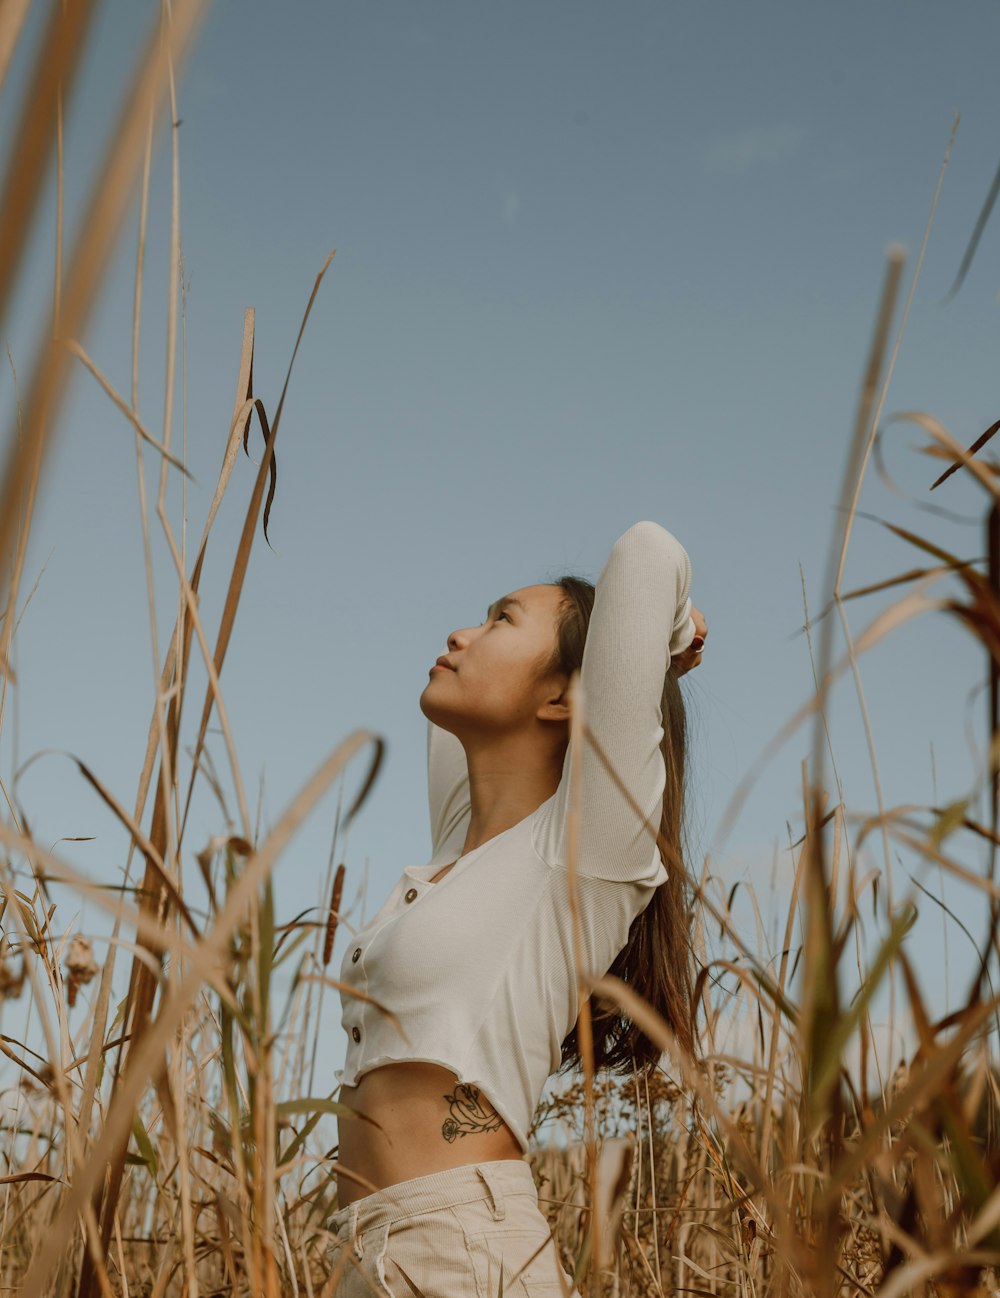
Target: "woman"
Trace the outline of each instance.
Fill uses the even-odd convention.
[[[562,1063],[579,1063],[576,1030],[578,999],[567,869],[571,804],[579,806],[575,855],[584,962],[590,973],[619,973],[665,1015],[690,1051],[690,957],[679,844],[684,742],[683,713],[676,677],[699,662],[707,624],[690,602],[691,562],[677,539],[657,524],[642,522],[617,540],[595,588],[575,578],[520,589],[490,605],[485,623],[452,632],[420,698],[429,724],[429,777],[433,854],[427,865],[408,866],[379,913],[354,937],[342,961],[342,1021],[350,1039],[339,1100],[366,1118],[341,1120],[333,1266],[340,1269],[338,1295],[413,1295],[408,1279],[428,1298],[495,1298],[503,1272],[503,1294],[559,1295],[569,1291],[525,1158],[526,1132],[546,1079]],[[651,1068],[660,1052],[623,1017],[606,1014],[593,1025],[597,1065]],[[577,762],[569,747],[569,680],[579,667],[588,739]],[[577,765],[581,787],[571,796],[571,773]]]

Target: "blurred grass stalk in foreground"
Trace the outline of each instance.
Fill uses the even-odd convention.
[[[35,356],[18,428],[8,430],[0,497],[4,613],[0,628],[0,729],[14,676],[15,625],[36,493],[71,359],[87,368],[133,429],[147,576],[154,580],[147,470],[158,471],[155,516],[177,580],[177,619],[164,646],[150,613],[155,688],[148,740],[131,809],[79,758],[80,774],[126,829],[131,847],[123,886],[100,885],[32,840],[15,782],[0,782],[0,1002],[28,993],[38,1020],[37,1041],[0,1040],[14,1105],[0,1116],[0,1263],[4,1288],[19,1295],[334,1294],[324,1223],[335,1206],[336,1148],[325,1148],[323,1118],[353,1116],[330,1095],[312,1094],[316,1039],[337,1009],[323,1001],[344,892],[344,865],[327,872],[328,911],[278,924],[270,871],[296,828],[362,748],[372,754],[359,791],[337,825],[343,831],[372,787],[382,750],[377,737],[356,732],[329,755],[263,841],[253,827],[220,681],[262,507],[265,530],[275,482],[275,444],[288,377],[272,421],[254,392],[254,317],[246,312],[235,402],[217,485],[191,569],[165,506],[169,474],[188,475],[172,440],[174,371],[182,335],[178,120],[174,73],[203,13],[199,0],[166,0],[97,173],[72,257],[62,266],[62,124],[93,0],[54,1],[10,157],[0,211],[0,316],[7,310],[52,159],[56,167],[57,240],[51,336]],[[545,1099],[534,1118],[530,1159],[564,1262],[585,1294],[871,1295],[994,1293],[1000,1256],[996,1072],[987,1045],[998,1015],[988,971],[997,943],[997,708],[1000,643],[998,470],[962,447],[929,414],[908,413],[932,438],[927,450],[972,473],[987,494],[987,572],[898,527],[933,563],[847,594],[840,587],[853,519],[933,218],[934,206],[892,352],[888,346],[904,262],[891,252],[842,489],[843,531],[831,545],[831,604],[824,612],[815,693],[778,732],[755,769],[812,717],[814,750],[802,773],[803,825],[780,953],[749,948],[706,861],[693,884],[702,1056],[695,1062],[679,1053],[669,1027],[618,980],[580,968],[581,1042],[586,1048],[591,1002],[618,1005],[664,1048],[664,1067],[651,1078],[584,1075]],[[984,645],[990,666],[990,825],[971,817],[971,795],[942,808],[885,808],[859,668],[862,653],[912,617],[951,612]],[[902,943],[916,916],[913,895],[895,904],[889,850],[892,838],[990,899],[978,975],[960,1006],[936,1023]],[[140,414],[137,383],[148,197],[157,118],[170,110],[172,207],[163,434],[153,435]],[[83,345],[86,323],[135,188],[139,190],[130,398],[118,394]],[[829,686],[850,669],[870,741],[878,814],[855,817],[825,789]],[[213,643],[198,599],[210,534],[255,414],[264,440]],[[47,884],[65,880],[115,917],[103,967],[87,934],[58,933]],[[894,1002],[900,975],[920,1047],[894,1070],[879,1055],[869,1010],[885,982]],[[201,851],[185,845],[188,808],[199,776],[216,792],[226,825]],[[914,585],[855,640],[844,611],[848,599]],[[190,676],[199,662],[208,679],[190,760],[182,760],[182,711]],[[0,8],[0,79],[11,64],[29,4],[4,0]],[[874,960],[864,965],[860,903],[868,892],[883,928]],[[753,1031],[737,1056],[716,1044],[738,1008]],[[858,850],[878,830],[885,868],[857,877]],[[964,862],[956,844],[988,844],[991,868],[980,876]],[[216,712],[229,770],[217,775],[205,739]],[[112,1003],[114,955],[131,955],[127,990]],[[205,914],[191,909],[182,862],[205,886]],[[968,600],[924,593],[950,572]],[[840,663],[831,661],[834,606],[849,649]],[[276,1001],[274,971],[294,960],[289,997]],[[844,1004],[851,943],[860,986]],[[735,790],[726,820],[730,825],[750,785]],[[144,863],[142,884],[128,883],[134,854]],[[855,1047],[861,1064],[855,1076],[844,1062]],[[585,735],[585,704],[573,722]],[[803,941],[795,945],[800,897]]]

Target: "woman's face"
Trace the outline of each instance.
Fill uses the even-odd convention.
[[[564,596],[560,586],[538,585],[517,590],[492,604],[482,624],[453,631],[447,638],[447,651],[431,669],[419,703],[428,719],[454,733],[504,733],[531,725],[536,719],[549,720],[559,719],[550,702],[565,690],[566,674],[547,671],[557,644],[558,615]]]

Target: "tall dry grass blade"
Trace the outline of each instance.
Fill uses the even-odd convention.
[[[829,1026],[827,1034],[816,1042],[816,1053],[810,1062],[813,1075],[813,1100],[822,1112],[825,1108],[829,1093],[836,1081],[842,1065],[842,1057],[848,1043],[857,1029],[892,962],[903,957],[902,943],[917,920],[916,907],[909,903],[895,917],[889,934],[883,942],[874,960],[867,970],[863,985],[850,1004]]]
[[[274,483],[273,472],[274,446],[287,389],[298,348],[320,285],[334,254],[330,252],[317,276],[303,315],[272,426],[269,431],[264,424],[265,446],[248,507],[228,587],[215,649],[214,664],[216,673],[220,676],[234,625],[253,542],[263,492],[264,477],[271,473],[271,484],[265,518],[270,507]],[[206,692],[201,720],[192,758],[192,778],[189,785],[181,824],[185,824],[190,807],[194,779],[212,710],[213,698],[210,687]],[[248,420],[244,425],[244,445],[249,428]],[[262,415],[262,408],[258,406],[258,415]]]
[[[25,260],[25,248],[34,228],[33,215],[56,140],[59,91],[68,98],[95,9],[95,0],[79,0],[70,6],[55,0],[51,3],[47,27],[13,138],[13,146],[0,192],[0,321],[4,320],[18,270]],[[25,16],[26,5],[7,0],[0,28],[0,58],[9,59]]]
[[[190,930],[196,943],[200,939],[201,933],[180,892],[177,884],[171,877],[162,856],[155,846],[143,833],[141,828],[112,793],[84,762],[74,757],[75,762],[80,772],[126,829],[139,849],[153,865],[159,885],[166,891]]]
[[[159,962],[163,955],[154,948],[147,951],[137,948],[132,964],[122,1018],[127,1030],[121,1034],[114,1062],[112,1091],[120,1074],[126,1041],[130,1049],[147,1021],[161,974]],[[157,821],[156,812],[168,797],[174,763],[169,754],[169,720],[164,715],[164,701],[176,692],[171,685],[168,694],[169,670],[160,671],[154,703],[150,741],[161,753],[158,785],[159,803],[154,813],[150,842],[154,845],[154,853],[162,862],[170,853],[170,836]],[[148,613],[154,670],[159,660],[154,572],[144,465],[140,438],[136,430],[135,449],[139,506],[146,580]],[[140,227],[138,241],[133,326],[133,412],[138,419],[137,380],[137,349],[150,158],[154,123],[151,111],[147,124],[140,202]],[[104,1189],[97,1192],[92,1210],[100,1213],[102,1224],[102,1248],[106,1254],[112,1222],[117,1224],[118,1214],[115,1208],[125,1156],[112,1166]],[[147,885],[138,892],[140,909],[155,915],[166,926],[169,914],[169,891],[155,882],[156,860],[147,855]],[[85,1256],[78,1283],[77,1298],[87,1298],[94,1282],[92,1262]],[[126,870],[129,878],[135,838],[130,841]],[[107,1006],[103,1000],[100,1009],[102,1028]],[[140,823],[143,803],[136,809],[135,822]],[[156,1088],[159,1094],[164,1081],[157,1074]],[[173,642],[166,657],[171,660],[176,648]],[[169,82],[172,89],[172,66],[168,62]],[[94,1063],[92,1049],[90,1065]]]
[[[31,0],[3,0],[0,4],[0,89],[2,89],[8,68],[22,30],[24,22],[31,5]]]
[[[979,614],[977,630],[988,655],[988,674],[987,717],[991,831],[987,838],[989,856],[987,876],[992,883],[996,878],[997,842],[1000,814],[1000,753],[997,748],[998,730],[1000,723],[1000,504],[995,500],[987,516],[987,541],[988,571],[980,597],[974,596]],[[997,945],[998,925],[1000,921],[1000,901],[994,895],[990,901],[989,917],[979,956],[979,967],[965,1002],[971,1005],[981,998],[984,983],[988,977],[988,962]]]
[[[966,451],[966,456],[970,457],[976,454],[983,446],[987,444],[1000,429],[1000,421],[996,421],[981,434]],[[930,486],[928,490],[934,490],[962,466],[965,460],[952,463]]]
[[[998,167],[974,227],[957,272],[955,280],[943,302],[948,303],[955,297],[962,285],[970,268],[982,236],[988,223],[1000,191],[1000,167]]]
[[[201,542],[189,584],[194,594],[198,592],[211,529],[229,482],[238,452],[240,438],[252,415],[251,391],[254,341],[254,313],[251,307],[245,311],[239,375],[234,409],[219,476],[203,530]],[[176,674],[181,682],[187,678],[187,662],[195,626],[189,618],[182,627],[179,618],[174,627],[159,686],[160,696],[169,693]],[[143,812],[151,778],[157,742],[157,722],[155,708],[148,732],[146,754],[139,780],[134,818],[138,821]],[[172,693],[168,718],[168,731],[173,734],[179,733],[183,690],[178,689]],[[137,333],[134,339],[133,367],[137,366]],[[133,400],[137,392],[137,375],[133,372]],[[178,640],[183,630],[183,641],[178,652]],[[178,656],[182,659],[183,667],[178,669]],[[183,827],[178,838],[183,839]],[[139,291],[137,287],[137,311]]]
[[[171,531],[161,509],[161,518],[181,585],[188,621],[197,635],[209,675],[209,688],[219,715],[230,757],[246,833],[249,828],[249,820],[232,737],[211,656],[197,610],[194,593],[187,579]],[[150,838],[160,856],[165,860],[169,834],[169,783],[166,771],[175,769],[179,719],[179,712],[172,706],[168,717],[166,753],[161,753],[161,772]],[[134,964],[129,1000],[132,1011],[132,1051],[142,1036],[150,1015],[155,987],[144,967]],[[112,1210],[124,1165],[124,1146],[106,1194],[102,1227],[102,1245],[106,1247]],[[165,919],[170,897],[161,885],[155,904],[158,918]],[[156,866],[155,859],[147,855],[147,879]],[[258,414],[266,428],[266,421],[261,404],[255,401]],[[181,629],[179,624],[172,643],[176,645]],[[85,1274],[81,1283],[81,1298],[84,1294],[83,1281],[90,1278]],[[240,423],[242,410],[234,421],[234,427]],[[182,694],[179,682],[174,700]]]
[[[328,254],[315,280],[299,329],[275,413],[275,427],[279,423],[283,408],[292,371],[299,347],[316,297],[323,278],[335,254],[334,248]],[[265,505],[263,525],[266,539],[268,521],[276,483],[276,464],[272,450],[271,465],[272,471],[267,501]]]
[[[194,592],[198,589],[211,528],[232,474],[244,425],[249,422],[252,412],[248,398],[251,389],[254,336],[254,311],[249,307],[245,312],[239,376],[234,411],[216,489],[210,506],[190,584]],[[102,1038],[109,1000],[113,958],[105,963],[81,1109],[81,1125],[87,1130],[101,1062],[99,1043]],[[133,821],[138,825],[143,813],[152,775],[158,739],[157,712],[155,706],[148,732],[146,753],[139,779]],[[182,629],[179,618],[174,628],[157,692],[161,698],[168,693],[177,668],[178,642]],[[126,1022],[133,1013],[137,991],[149,996],[149,984],[144,991],[142,980],[145,961],[140,957],[131,970],[126,1005]],[[148,857],[140,896],[155,898],[158,881],[155,861]],[[173,693],[168,714],[168,734],[179,734],[182,690]],[[193,622],[189,618],[183,627],[184,639],[181,655],[186,659],[194,631]],[[137,351],[138,333],[136,328],[133,340],[133,399],[137,394]],[[123,1052],[120,1046],[114,1065],[116,1077],[120,1072]],[[141,277],[137,268],[136,308],[138,312]],[[153,838],[162,838],[161,826],[154,823]],[[141,912],[153,913],[150,904],[140,908]],[[131,845],[125,875],[131,862]],[[180,674],[186,680],[186,669]],[[183,839],[183,826],[178,838]]]
[[[839,591],[850,533],[853,512],[856,507],[866,457],[873,434],[873,412],[879,399],[881,375],[904,264],[904,255],[901,248],[895,245],[889,250],[878,311],[859,396],[852,436],[845,465],[840,496],[841,513],[845,520],[841,536],[832,536],[828,564],[828,587],[834,595]],[[814,714],[811,772],[812,788],[817,791],[824,785],[824,758],[822,708]],[[833,623],[827,620],[822,623],[818,659],[818,673],[822,683],[828,679],[833,655]],[[814,898],[819,902],[824,893],[826,881],[821,836],[817,841],[811,864],[818,887],[806,887],[807,905]],[[891,866],[886,860],[886,883],[888,907],[891,914],[893,904]],[[856,665],[853,653],[849,660]]]
[[[163,433],[163,447],[170,453],[175,368],[179,249],[179,182],[178,119],[171,38],[173,23],[172,0],[161,0],[161,40],[166,53],[166,79],[169,98],[172,150],[170,259],[168,289],[167,338]],[[179,857],[179,845],[175,840],[176,823],[171,815],[170,800],[176,785],[177,728],[172,729],[163,711],[163,695],[158,695],[153,709],[160,754],[160,768],[151,834],[152,845],[162,861]],[[131,1052],[145,1031],[156,989],[144,966],[133,964],[128,1006],[133,1010]],[[153,577],[150,550],[144,473],[137,445],[137,465],[146,559],[150,625],[154,665],[159,661]],[[120,1157],[113,1163],[101,1219],[101,1253],[106,1254],[112,1223],[116,1220],[117,1198],[126,1153],[123,1146]],[[173,552],[172,534],[165,510],[167,462],[162,457],[157,512]],[[164,1069],[157,1069],[154,1082],[165,1113],[171,1113],[171,1097]],[[158,916],[166,920],[172,893],[161,881],[155,904]],[[78,1289],[78,1298],[88,1298],[94,1280],[85,1257]],[[145,174],[149,150],[149,124],[142,163]],[[182,1194],[182,1215],[188,1219],[186,1192]],[[197,1279],[192,1270],[193,1298],[198,1298]],[[147,854],[147,870],[156,868],[155,858]],[[185,1229],[183,1244],[190,1251],[190,1234]],[[179,616],[183,622],[186,610],[183,596]]]
[[[899,326],[873,413],[866,409],[864,394],[858,412],[859,418],[866,421],[863,427],[859,424],[856,428],[856,436],[866,434],[866,440],[859,464],[850,508],[845,525],[842,547],[833,589],[839,593],[854,519],[867,466],[876,441],[876,433],[902,342],[917,286],[920,281],[923,264],[944,180],[961,115],[956,113],[941,164],[910,287],[903,309]],[[897,259],[900,274],[902,269],[901,249],[890,249],[890,268]],[[872,374],[875,378],[882,363],[873,350],[871,359],[876,368]]]
[[[840,618],[863,725],[878,807],[883,812],[885,803],[873,729],[865,695],[855,642],[840,594],[849,541],[866,468],[876,440],[877,430],[919,279],[959,119],[956,114],[943,159],[913,277],[889,360],[883,372],[884,358],[904,264],[903,249],[894,244],[889,251],[880,304],[858,402],[855,424],[844,472],[840,509],[846,515],[838,557],[835,538],[831,538],[829,569],[833,577],[829,587]],[[821,926],[810,919],[810,927],[833,935],[829,912],[824,903],[826,873],[822,833],[815,839],[816,884],[807,889],[807,905],[824,904],[825,915]],[[812,745],[812,775],[814,800],[825,782],[823,775],[824,750],[821,739],[826,725],[824,710],[819,708],[814,718]],[[838,1156],[842,1119],[839,1085],[831,1093],[834,1103],[826,1129],[831,1135],[826,1163]],[[819,669],[823,697],[833,654],[832,621],[824,621],[821,630]],[[892,922],[895,907],[892,867],[888,836],[883,830],[882,842],[887,913]],[[889,1034],[894,1033],[896,1017],[896,986],[894,966],[889,967]],[[807,947],[806,986],[813,976],[823,977],[812,951]],[[828,1211],[824,1217],[823,1231],[829,1249],[836,1224]],[[823,1267],[823,1284],[831,1284],[829,1265]]]
[[[402,1277],[414,1298],[427,1298],[423,1290],[420,1289],[398,1262],[393,1261],[391,1264],[394,1268]],[[502,1298],[503,1286],[503,1280],[501,1275],[500,1284],[500,1298]]]
[[[328,965],[332,954],[336,930],[338,923],[346,868],[342,862],[337,868],[329,907],[325,933],[322,957],[322,964],[324,968]]]
[[[139,214],[133,296],[132,364],[131,375],[131,411],[137,418],[139,411],[139,344],[141,324],[145,249],[148,214],[148,207],[154,122],[152,116],[148,120],[140,187]]]
[[[880,520],[885,527],[899,537],[939,559],[943,561],[941,568],[935,571],[958,571],[970,588],[975,588],[976,584],[982,585],[983,579],[973,566],[974,561],[964,561],[959,559],[944,548],[909,530],[886,520]]]
[[[973,567],[977,560],[958,560],[936,567],[910,569],[893,577],[872,583],[841,595],[843,602],[913,582],[932,575],[940,575],[948,571],[961,570]],[[832,602],[823,613],[828,612],[833,606]]]
[[[162,1005],[158,1016],[133,1052],[110,1105],[104,1128],[63,1202],[46,1240],[46,1245],[33,1258],[23,1283],[22,1298],[42,1298],[56,1262],[67,1244],[77,1218],[131,1131],[132,1116],[145,1088],[162,1068],[164,1049],[178,1029],[204,983],[225,960],[229,944],[248,906],[296,830],[335,778],[361,749],[373,744],[376,752],[363,788],[371,787],[371,770],[381,759],[382,741],[368,732],[358,731],[351,735],[327,758],[288,807],[262,846],[248,861],[229,894],[216,923],[190,957],[187,969]],[[347,816],[355,814],[359,806],[357,798]]]
[[[17,616],[17,607],[37,493],[37,487],[41,469],[41,448],[39,444],[30,466],[22,517],[19,521],[17,542],[0,636],[0,733],[2,733],[6,710],[8,684],[16,682],[11,666],[12,644],[23,611]],[[13,379],[16,405],[16,421],[18,438],[23,437],[22,413],[15,366],[8,346],[8,355]]]
[[[176,377],[177,321],[181,258],[180,241],[180,183],[179,126],[174,67],[173,59],[168,58],[167,74],[170,116],[171,163],[171,214],[167,301],[166,358],[165,362],[162,442],[167,449],[171,445]],[[166,477],[166,464],[161,462],[157,510],[162,524],[169,534],[169,527],[165,509]],[[161,14],[164,34],[168,39],[173,20],[171,0],[161,0]]]
[[[102,389],[133,427],[138,436],[157,451],[164,459],[180,471],[185,477],[192,478],[191,474],[182,461],[178,459],[144,427],[140,419],[124,400],[106,377],[96,366],[84,348],[73,339],[65,339],[65,346],[78,358],[97,381]]]
[[[585,730],[585,700],[579,673],[575,671],[569,685],[570,713],[570,801],[567,826],[567,888],[570,913],[574,965],[577,982],[577,1036],[584,1077],[584,1139],[587,1151],[587,1178],[589,1189],[590,1225],[590,1258],[601,1258],[601,1225],[597,1211],[597,1155],[594,1113],[594,1049],[589,990],[584,979],[590,971],[585,968],[583,934],[578,892],[578,866],[580,841],[580,788]],[[588,1287],[593,1295],[597,1281],[596,1270],[592,1268]]]
[[[68,336],[82,339],[93,303],[128,203],[142,156],[146,120],[162,106],[170,58],[177,62],[188,45],[204,7],[204,0],[176,0],[169,40],[161,41],[155,32],[142,59],[98,173],[81,222],[80,233],[63,286],[62,326]],[[10,543],[32,462],[47,446],[47,429],[58,416],[66,380],[69,356],[65,349],[52,343],[44,345],[36,360],[25,406],[25,438],[13,441],[0,482],[0,572],[6,573]],[[3,261],[22,242],[5,197],[0,208],[0,238],[6,251],[0,258],[0,283],[4,274]],[[65,7],[74,31],[92,9],[92,0]],[[53,67],[59,75],[52,79],[52,87],[61,82],[66,90],[69,55],[56,55]],[[41,97],[54,101],[54,91],[47,88],[52,69],[47,66]],[[68,29],[61,29],[53,43],[57,50]],[[74,61],[79,51],[77,42],[72,54]],[[17,150],[11,164],[17,166]],[[5,294],[0,290],[0,309]]]
[[[991,756],[990,766],[991,794],[991,837],[989,847],[989,878],[996,879],[996,851],[1000,805],[1000,763],[995,744],[1000,718],[1000,667],[996,655],[990,654],[988,750]],[[987,526],[988,578],[993,608],[1000,610],[1000,507],[995,501],[989,513]],[[991,910],[991,923],[995,930],[1000,914],[994,906]]]
[[[794,874],[776,980],[771,1022],[771,1042],[762,1108],[763,1113],[760,1154],[763,1168],[768,1169],[771,1142],[772,1105],[775,1083],[778,1053],[780,1018],[787,984],[789,955],[792,943],[792,937],[803,870],[803,856],[801,852],[798,864]]]
[[[203,530],[198,552],[189,583],[191,591],[197,597],[211,530],[232,474],[238,453],[241,438],[245,438],[253,413],[252,399],[255,314],[252,307],[244,311],[244,321],[239,373],[234,408],[219,476]],[[170,676],[176,674],[178,687],[170,703],[169,726],[172,733],[178,733],[184,700],[194,623],[189,617],[182,625],[179,617],[171,639]],[[154,713],[148,736],[147,756],[137,798],[137,816],[146,799],[156,739],[156,718]],[[199,748],[192,761],[192,777],[187,801],[178,832],[179,842],[183,840],[191,794],[201,755]]]
[[[965,450],[940,421],[922,410],[907,410],[897,413],[885,421],[887,426],[900,422],[912,422],[921,427],[940,443],[941,447],[957,465],[967,467],[994,499],[1000,499],[1000,489],[994,480],[996,475],[990,466],[977,458],[971,450]]]
[[[52,334],[55,339],[60,336],[62,293],[62,273],[64,242],[64,149],[63,93],[61,85],[56,88],[56,228],[55,241],[52,328]]]

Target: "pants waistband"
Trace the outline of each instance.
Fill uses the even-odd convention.
[[[460,1166],[400,1182],[358,1199],[335,1212],[328,1220],[328,1229],[336,1236],[353,1240],[360,1233],[414,1215],[450,1206],[484,1199],[488,1201],[495,1220],[502,1220],[506,1214],[505,1197],[526,1194],[537,1199],[537,1191],[530,1165],[524,1160],[507,1159]]]

